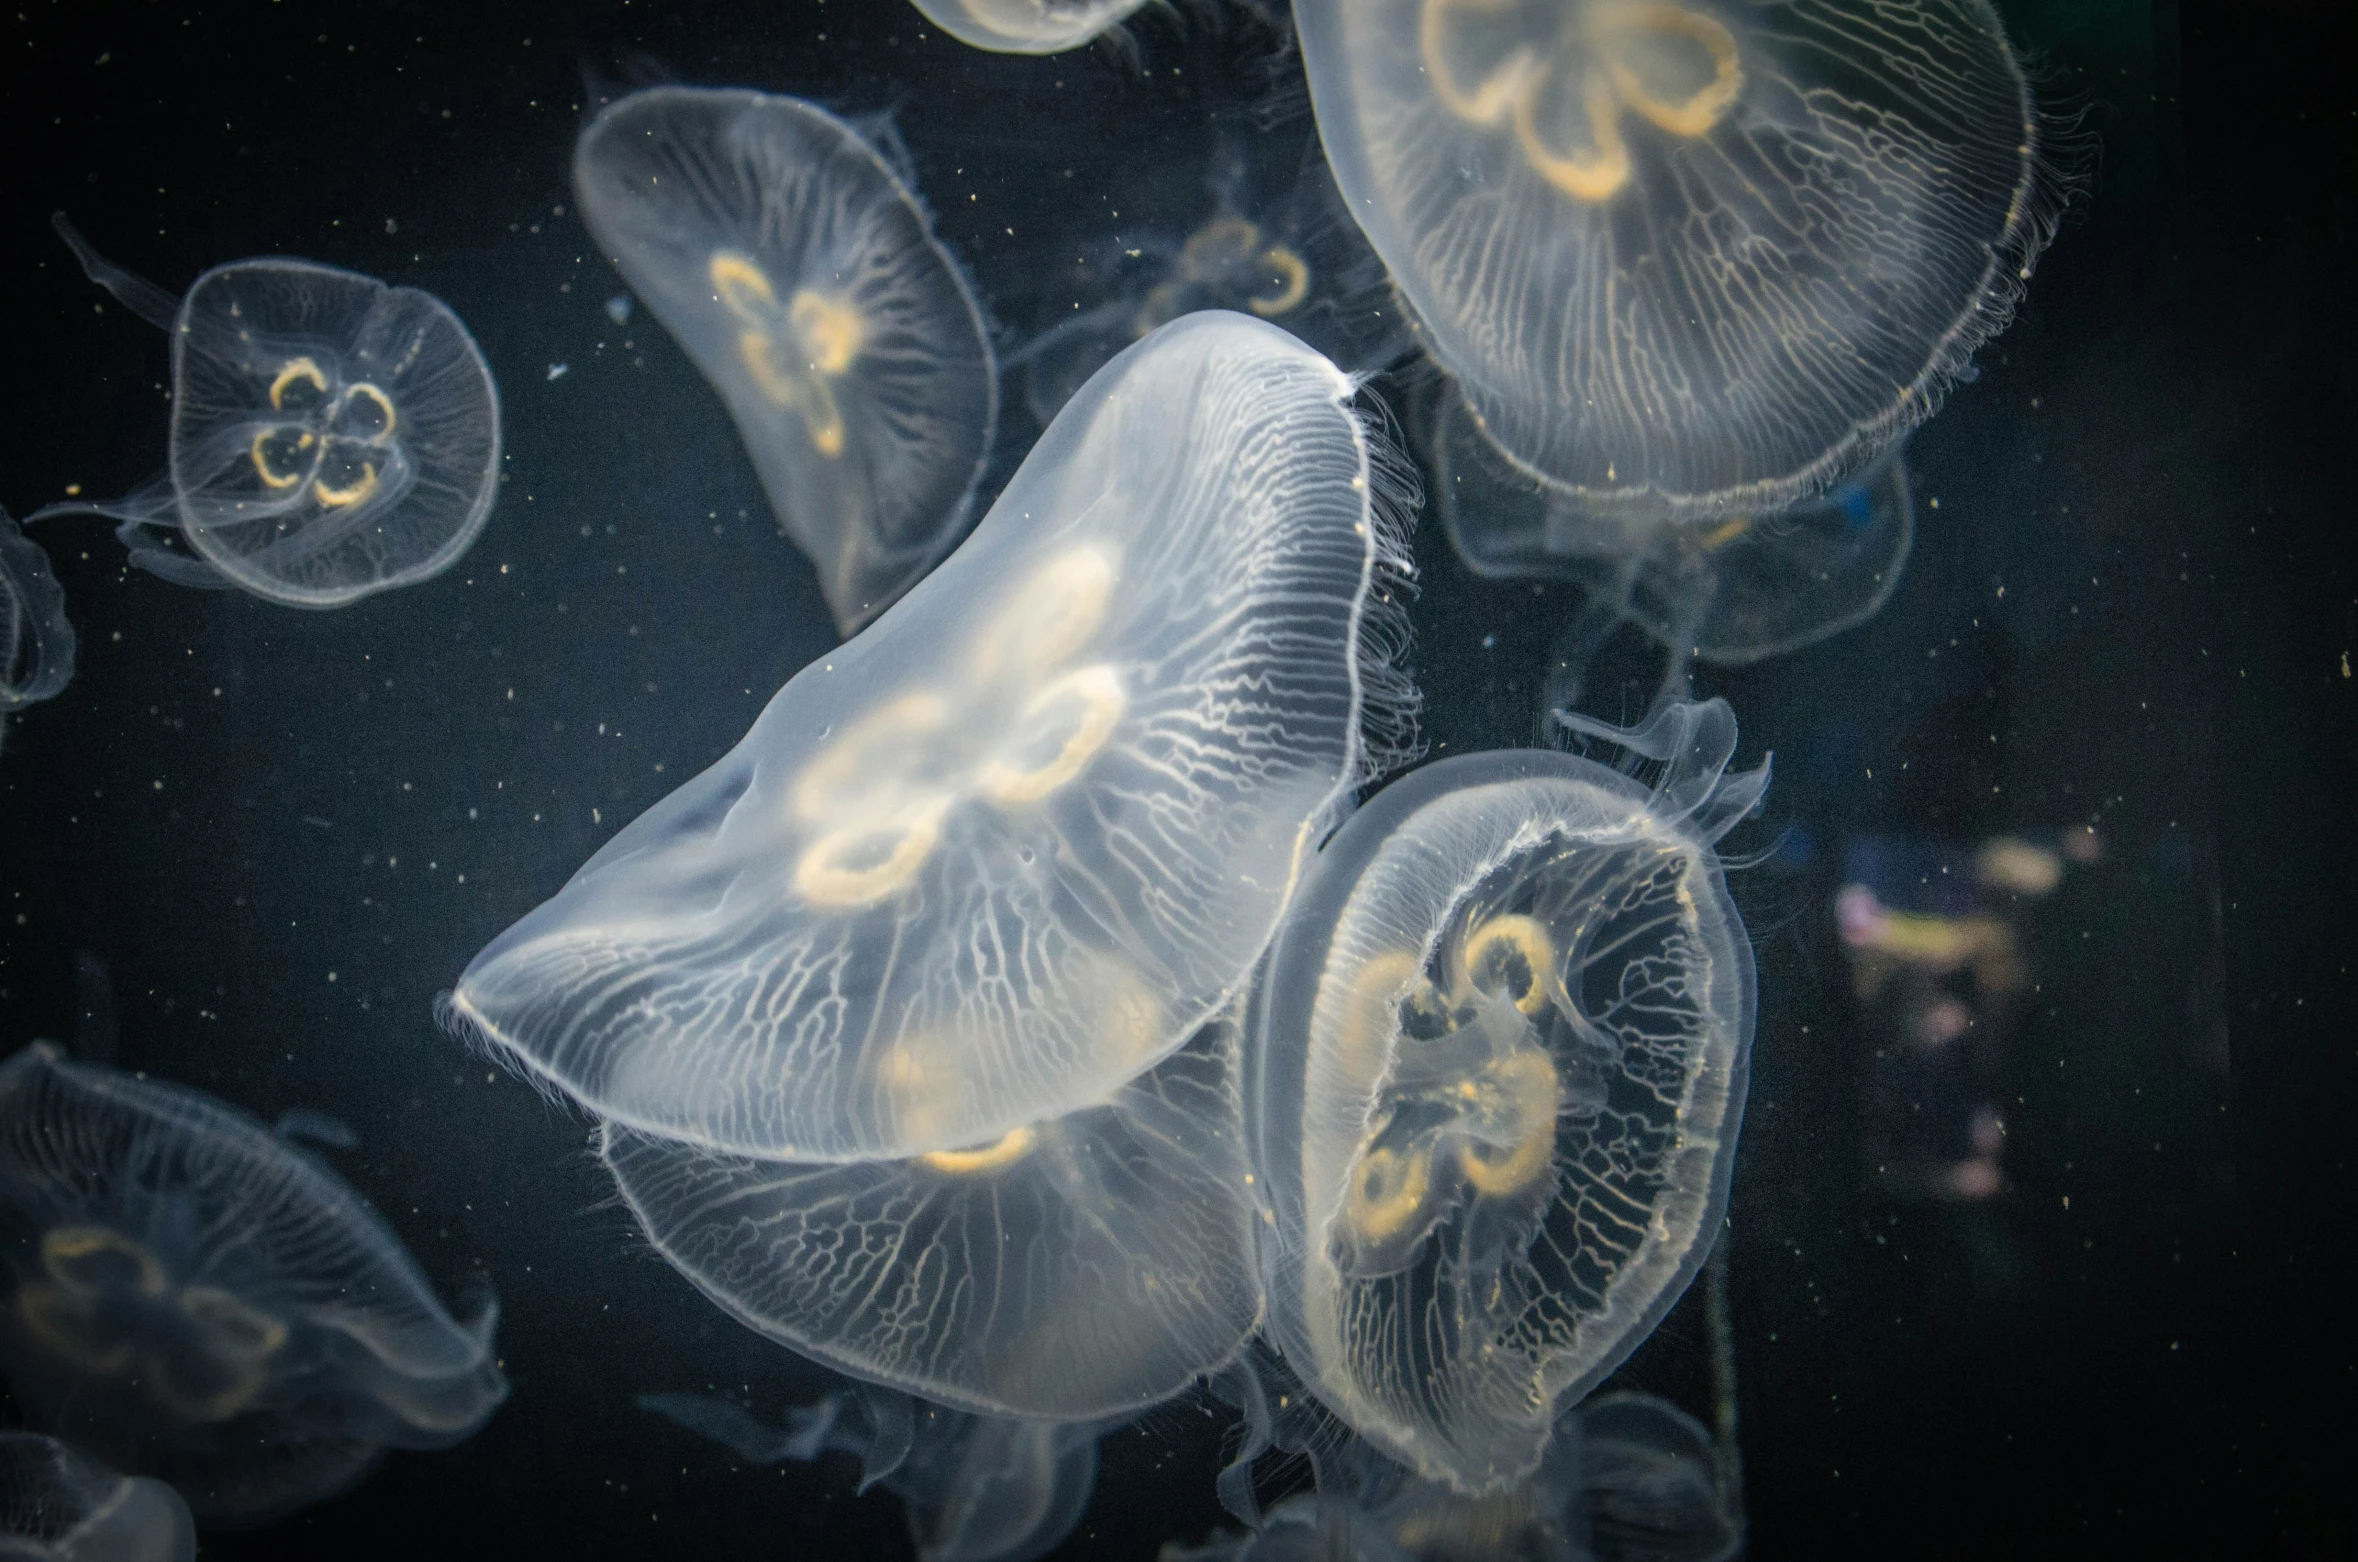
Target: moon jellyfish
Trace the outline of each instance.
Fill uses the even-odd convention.
[[[607,1124],[598,1139],[602,1157],[656,1248],[731,1315],[797,1351],[855,1376],[977,1411],[1072,1420],[1133,1411],[1168,1398],[1239,1351],[1261,1310],[1235,1072],[1236,1023],[1224,1015],[1180,1052],[1117,1091],[1107,1103],[1014,1129],[992,1144],[901,1159],[818,1165],[721,1155]]]
[[[2041,159],[2042,127],[2022,68],[1988,0],[1304,0],[1295,13],[1322,136],[1345,195],[1483,429],[1520,468],[1567,489],[1589,509],[1688,519],[1781,509],[1865,465],[1892,439],[1928,416],[1980,343],[2004,327],[2053,225],[2058,183]]]
[[[1668,707],[1633,732],[1570,718],[1575,729],[1664,764],[1654,791],[1593,761],[1543,750],[1471,754],[1437,762],[1378,795],[1324,849],[1275,946],[1262,1006],[1260,1078],[1248,1095],[1271,1220],[1264,1234],[1272,1336],[1306,1386],[1365,1439],[1425,1477],[1475,1495],[1519,1481],[1539,1463],[1559,1406],[1577,1401],[1649,1333],[1704,1261],[1725,1204],[1755,1008],[1750,951],[1712,843],[1760,800],[1768,770],[1726,775],[1736,730],[1725,702]]]
[[[1711,520],[1683,521],[1590,511],[1571,495],[1519,472],[1482,436],[1455,397],[1443,397],[1434,447],[1436,505],[1452,545],[1469,568],[1491,578],[1568,580],[1581,584],[1587,599],[1554,648],[1549,706],[1572,704],[1588,662],[1621,623],[1633,622],[1671,651],[1670,679],[1683,679],[1688,657],[1724,664],[1742,664],[1798,649],[1872,618],[1897,586],[1913,541],[1914,507],[1902,445],[1894,444],[1872,466],[1827,494],[1773,514],[1742,512]]]
[[[1055,1549],[1079,1522],[1095,1486],[1097,1437],[1109,1427],[1104,1423],[1031,1421],[964,1413],[863,1384],[789,1412],[789,1426],[775,1430],[735,1403],[708,1396],[672,1393],[642,1395],[639,1404],[725,1446],[752,1465],[814,1461],[829,1453],[849,1453],[861,1463],[860,1490],[878,1483],[902,1498],[920,1562],[1031,1562]]]
[[[603,110],[578,139],[573,176],[584,219],[617,268],[718,391],[736,423],[780,522],[814,563],[837,625],[849,636],[879,613],[946,554],[964,527],[996,424],[997,374],[981,310],[957,263],[935,235],[908,176],[841,120],[802,100],[746,91],[663,87],[631,94]]]
[[[1185,238],[1132,231],[1081,246],[1063,286],[1044,289],[1059,309],[1068,290],[1074,310],[1009,357],[1024,368],[1027,406],[1044,425],[1083,382],[1124,347],[1183,314],[1208,309],[1230,309],[1276,322],[1352,374],[1381,370],[1410,346],[1404,315],[1393,299],[1388,275],[1346,213],[1315,143],[1287,189],[1256,173],[1266,160],[1253,154],[1261,138],[1231,132],[1213,158],[1210,179],[1213,208]]]
[[[330,608],[439,574],[471,547],[493,505],[501,446],[498,394],[479,347],[449,307],[425,292],[307,261],[281,258],[248,259],[207,270],[180,300],[98,255],[60,214],[54,224],[88,274],[129,310],[171,334],[173,375],[167,471],[119,501],[52,504],[29,518],[89,512],[113,518],[135,564],[187,586],[234,586],[290,607]]]
[[[65,613],[64,600],[43,550],[23,534],[5,508],[0,508],[0,720],[13,711],[56,695],[71,681],[77,641]]]
[[[912,0],[919,12],[944,32],[974,48],[991,52],[1036,55],[1054,54],[1078,47],[1113,29],[1144,4],[1146,0]]]
[[[12,1562],[191,1562],[195,1554],[194,1526],[187,1505],[169,1486],[145,1477],[125,1477],[54,1439],[28,1432],[0,1432],[0,1558]]]
[[[841,1162],[988,1150],[1017,1131],[1101,1101],[1186,1042],[1245,986],[1313,849],[1358,785],[1394,760],[1413,726],[1414,693],[1401,667],[1404,554],[1392,455],[1352,409],[1353,381],[1273,325],[1209,312],[1178,320],[1120,355],[1063,409],[968,542],[864,633],[787,683],[734,751],[616,835],[559,893],[480,952],[443,1006],[445,1023],[621,1127],[747,1157]]]
[[[0,1351],[0,1365],[29,1423],[90,1450],[120,1468],[170,1482],[205,1524],[253,1525],[334,1493],[360,1477],[382,1448],[439,1449],[471,1435],[507,1392],[490,1347],[497,1309],[487,1301],[472,1322],[454,1322],[387,1226],[320,1164],[236,1112],[191,1090],[71,1062],[42,1042],[0,1065]]]

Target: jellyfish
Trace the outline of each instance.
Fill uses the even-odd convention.
[[[170,1486],[146,1477],[125,1477],[55,1439],[21,1431],[0,1432],[0,1557],[12,1562],[193,1562],[196,1535],[188,1506]]]
[[[1569,494],[1519,472],[1474,427],[1461,402],[1445,394],[1438,410],[1433,456],[1437,509],[1458,556],[1476,573],[1495,578],[1573,580],[1587,596],[1554,647],[1548,706],[1574,704],[1586,666],[1620,624],[1633,621],[1671,652],[1664,686],[1682,687],[1689,659],[1738,665],[1789,652],[1862,623],[1878,611],[1897,586],[1913,541],[1914,508],[1902,441],[1832,492],[1772,514],[1737,513],[1711,520],[1683,521],[1590,511]]]
[[[584,220],[623,276],[722,395],[781,524],[812,560],[838,627],[848,636],[870,621],[936,563],[962,533],[992,440],[998,380],[982,312],[958,264],[936,236],[909,174],[844,122],[806,101],[750,91],[665,87],[634,93],[604,109],[578,139],[573,176]]]
[[[1414,692],[1402,665],[1402,494],[1389,448],[1352,410],[1353,381],[1269,323],[1214,311],[1181,318],[1120,355],[1065,406],[969,541],[865,632],[791,679],[732,752],[616,835],[559,893],[477,954],[441,1007],[445,1025],[619,1126],[739,1156],[785,1161],[855,1161],[975,1151],[1099,1101],[1180,1047],[1243,989],[1313,849],[1361,783],[1398,760],[1413,736]]]
[[[656,1249],[734,1317],[796,1351],[854,1376],[977,1412],[1076,1420],[1130,1413],[1168,1398],[1237,1355],[1261,1311],[1235,1066],[1238,1025],[1231,1013],[1100,1105],[1012,1130],[989,1145],[892,1160],[807,1164],[721,1155],[607,1123],[599,1133],[600,1154]]]
[[[1327,844],[1277,940],[1261,999],[1260,1067],[1247,1092],[1268,1219],[1264,1245],[1271,1330],[1289,1366],[1356,1433],[1421,1476],[1473,1496],[1510,1486],[1538,1466],[1559,1407],[1576,1402],[1646,1336],[1694,1276],[1718,1231],[1741,1111],[1755,1001],[1749,948],[1712,844],[1760,800],[1768,770],[1727,775],[1736,727],[1724,701],[1669,706],[1631,732],[1568,718],[1574,729],[1664,765],[1653,791],[1595,761],[1552,751],[1503,751],[1446,758],[1380,793]]]
[[[1048,55],[1079,47],[1114,29],[1144,4],[1146,0],[912,0],[922,15],[949,35],[974,48],[995,53]]]
[[[467,551],[485,524],[494,499],[501,443],[498,395],[480,348],[450,308],[428,293],[312,262],[282,258],[247,259],[208,270],[181,300],[100,256],[60,214],[53,222],[92,281],[172,338],[173,384],[168,470],[118,501],[54,503],[27,518],[89,512],[115,519],[133,563],[185,586],[239,588],[284,605],[325,609],[438,575]]]
[[[1780,510],[1859,469],[1933,410],[1981,343],[2007,325],[2036,256],[2052,233],[2061,188],[2024,72],[1985,0],[1307,0],[1295,12],[1321,134],[1350,207],[1416,313],[1430,354],[1455,381],[1476,424],[1518,468],[1565,489],[1588,510],[1688,520]]]
[[[72,679],[77,641],[64,609],[64,600],[43,550],[23,534],[5,508],[0,508],[0,723],[10,713],[56,695]]]
[[[920,1562],[1031,1562],[1055,1549],[1071,1532],[1089,1503],[1096,1475],[1096,1441],[1110,1426],[1095,1422],[1028,1421],[962,1412],[868,1385],[857,1384],[790,1411],[786,1428],[773,1428],[734,1402],[702,1394],[660,1393],[641,1396],[638,1404],[726,1447],[752,1465],[815,1461],[829,1453],[848,1453],[861,1463],[860,1491],[878,1483],[902,1498]]]
[[[32,1044],[0,1068],[0,1365],[28,1422],[128,1471],[168,1481],[206,1525],[256,1525],[340,1490],[360,1477],[384,1447],[443,1448],[472,1434],[506,1394],[490,1343],[497,1312],[487,1297],[472,1322],[453,1321],[390,1229],[320,1163],[224,1105],[180,1087],[69,1061],[48,1043]]]
[[[1410,347],[1405,318],[1393,300],[1389,277],[1343,208],[1331,174],[1313,142],[1298,162],[1262,150],[1265,135],[1227,132],[1212,160],[1208,180],[1212,208],[1185,237],[1131,231],[1080,246],[1064,287],[1050,286],[1046,295],[1062,310],[1068,290],[1072,311],[1008,358],[1025,370],[1026,405],[1044,425],[1082,383],[1124,347],[1183,314],[1208,309],[1230,309],[1273,321],[1355,375],[1380,371]],[[1272,164],[1284,172],[1275,179],[1261,172]]]

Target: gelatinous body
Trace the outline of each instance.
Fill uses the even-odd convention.
[[[787,1428],[774,1429],[737,1404],[708,1396],[668,1393],[641,1396],[639,1404],[731,1449],[750,1463],[810,1462],[829,1452],[849,1453],[861,1462],[860,1489],[879,1483],[902,1498],[920,1562],[1031,1562],[1053,1550],[1071,1533],[1088,1504],[1096,1475],[1096,1445],[1105,1423],[1021,1420],[962,1412],[868,1385],[857,1385],[791,1411]]]
[[[390,1230],[340,1181],[258,1125],[194,1092],[67,1061],[40,1043],[0,1065],[0,1269],[9,1293],[0,1310],[0,1365],[28,1419],[125,1469],[169,1481],[207,1523],[256,1523],[330,1494],[357,1478],[383,1447],[443,1447],[473,1433],[506,1393],[489,1344],[497,1310],[487,1303],[471,1323],[454,1323]]]
[[[1226,1017],[1101,1105],[1011,1131],[983,1147],[890,1160],[815,1165],[722,1155],[606,1124],[600,1152],[656,1248],[733,1316],[786,1345],[856,1376],[978,1411],[1071,1420],[1125,1413],[1165,1399],[1236,1354],[1261,1309],[1235,1071],[1236,1025]]]
[[[1435,441],[1435,503],[1454,548],[1472,570],[1493,578],[1573,580],[1585,586],[1587,599],[1569,645],[1559,648],[1559,660],[1585,661],[1619,622],[1635,622],[1663,644],[1706,661],[1734,665],[1786,653],[1872,618],[1896,587],[1913,543],[1914,507],[1903,449],[1895,445],[1870,468],[1831,492],[1776,514],[1737,514],[1701,521],[1645,519],[1591,511],[1570,495],[1519,472],[1482,436],[1455,398],[1445,398]]]
[[[53,1438],[20,1431],[0,1432],[0,1557],[9,1562],[193,1562],[196,1535],[188,1507],[171,1487],[150,1478],[123,1476]]]
[[[76,646],[75,637],[65,613],[64,600],[42,548],[24,536],[4,507],[0,509],[0,716],[59,693],[72,678]]]
[[[1065,407],[970,540],[864,634],[788,682],[735,751],[617,835],[559,894],[477,955],[446,1005],[446,1019],[620,1126],[758,1159],[843,1161],[966,1152],[1099,1101],[1182,1045],[1242,988],[1314,846],[1353,787],[1396,753],[1411,713],[1389,571],[1402,566],[1381,448],[1351,410],[1348,377],[1275,327],[1232,314],[1197,314],[1166,327],[1119,357]]]
[[[1724,703],[1672,708],[1631,734],[1589,727],[1669,765],[1654,793],[1592,761],[1540,750],[1468,755],[1434,764],[1376,797],[1325,848],[1278,941],[1262,1003],[1261,1064],[1251,1108],[1272,1217],[1266,1249],[1273,1335],[1307,1385],[1360,1434],[1421,1474],[1472,1494],[1502,1488],[1536,1467],[1559,1405],[1574,1401],[1640,1342],[1693,1276],[1717,1231],[1740,1114],[1753,1011],[1751,955],[1710,843],[1758,800],[1767,773],[1724,777],[1735,729]]]
[[[754,92],[666,87],[635,93],[607,107],[579,138],[573,176],[583,215],[602,248],[724,398],[781,523],[814,562],[838,625],[847,635],[874,618],[944,554],[963,530],[995,425],[998,383],[982,315],[970,288],[901,174],[850,126],[808,102]]]
[[[489,369],[471,335],[447,306],[427,293],[311,262],[279,258],[240,261],[208,270],[179,301],[96,254],[61,217],[56,224],[93,280],[172,335],[173,387],[168,473],[118,502],[54,504],[31,518],[88,510],[118,520],[135,562],[187,585],[231,584],[285,605],[327,609],[439,574],[470,548],[493,506],[500,452],[499,402]],[[186,552],[168,546],[164,533],[176,533]]]
[[[1059,53],[1088,43],[1121,23],[1146,0],[912,0],[918,10],[943,31],[974,48],[992,52],[1040,55]]]
[[[1979,343],[2004,326],[2051,224],[2058,192],[2040,157],[2041,128],[2023,72],[1987,0],[1307,0],[1295,10],[1321,131],[1345,195],[1479,422],[1512,461],[1595,510],[1688,519],[1781,508],[1829,486],[1930,413]]]

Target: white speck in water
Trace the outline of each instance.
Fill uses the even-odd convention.
[[[628,293],[618,293],[605,301],[604,308],[606,314],[618,326],[627,323],[633,309],[633,300]]]
[[[554,381],[565,375],[569,369],[569,364],[563,363],[553,363],[548,367],[547,374],[548,381]]]

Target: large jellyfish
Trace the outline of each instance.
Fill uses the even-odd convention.
[[[1237,1023],[1225,1014],[1183,1049],[1094,1107],[1015,1129],[985,1148],[833,1165],[725,1156],[606,1124],[599,1150],[655,1246],[731,1315],[794,1349],[853,1375],[980,1412],[1073,1420],[1128,1413],[1168,1398],[1238,1353],[1261,1311],[1236,1073]]]
[[[999,53],[1046,55],[1074,49],[1112,30],[1143,5],[1146,0],[912,0],[919,12],[949,35],[977,49]]]
[[[859,1384],[789,1412],[787,1427],[774,1429],[736,1403],[710,1396],[668,1392],[640,1396],[640,1405],[724,1446],[752,1465],[815,1461],[830,1453],[849,1454],[861,1463],[860,1490],[878,1483],[901,1498],[920,1562],[1031,1562],[1055,1549],[1080,1521],[1095,1484],[1097,1439],[1109,1427],[1104,1423],[1019,1420],[960,1412],[884,1389]]]
[[[170,1486],[149,1478],[123,1476],[55,1439],[27,1432],[0,1432],[0,1558],[7,1562],[193,1562],[196,1534],[188,1506]]]
[[[51,504],[27,519],[91,512],[115,519],[134,563],[179,583],[204,587],[232,585],[285,605],[325,609],[436,575],[458,560],[482,530],[495,496],[501,445],[498,395],[481,351],[451,309],[428,293],[308,261],[280,258],[248,259],[207,270],[180,300],[103,258],[59,215],[54,224],[90,277],[134,313],[171,334],[173,373],[168,470],[121,500]]]
[[[1858,469],[1931,411],[1980,343],[2004,327],[2052,224],[2059,190],[2041,152],[2042,127],[2023,71],[1988,0],[1302,0],[1295,13],[1322,135],[1345,195],[1483,429],[1512,461],[1594,509],[1687,519],[1780,509]]]
[[[43,550],[23,534],[5,508],[0,508],[0,722],[11,712],[58,694],[71,679],[77,642],[65,612],[64,600]]]
[[[256,1524],[336,1492],[358,1478],[384,1447],[441,1448],[471,1435],[507,1392],[490,1347],[497,1309],[487,1299],[472,1322],[454,1322],[389,1228],[346,1186],[305,1153],[216,1101],[182,1088],[73,1062],[39,1042],[0,1066],[0,1328],[0,1365],[28,1421],[133,1472],[168,1481],[207,1525]]]
[[[1593,761],[1543,750],[1472,754],[1437,762],[1377,796],[1328,844],[1278,938],[1264,994],[1258,1082],[1247,1094],[1269,1220],[1265,1246],[1272,1337],[1306,1385],[1361,1436],[1420,1474],[1471,1495],[1501,1489],[1537,1467],[1559,1406],[1577,1401],[1644,1338],[1694,1276],[1718,1231],[1741,1111],[1754,1007],[1751,955],[1711,843],[1759,801],[1768,773],[1725,774],[1736,732],[1725,703],[1666,707],[1635,732],[1572,723],[1666,766],[1655,791]]]
[[[1311,143],[1305,161],[1261,150],[1262,136],[1229,130],[1213,158],[1207,183],[1213,202],[1199,223],[1184,237],[1132,230],[1073,245],[1065,284],[1045,289],[1054,309],[1072,308],[1007,360],[1023,368],[1026,404],[1044,425],[1086,379],[1123,348],[1184,313],[1227,308],[1273,321],[1354,375],[1379,371],[1411,349],[1409,332],[1383,267],[1345,211],[1323,157]]]
[[[1413,692],[1401,667],[1400,518],[1388,450],[1352,410],[1352,380],[1273,325],[1209,312],[1167,325],[1111,362],[1057,417],[969,542],[864,633],[790,680],[734,751],[618,834],[561,891],[478,954],[443,1007],[446,1021],[620,1126],[742,1156],[842,1161],[986,1150],[1018,1130],[1102,1101],[1193,1036],[1244,987],[1312,850],[1357,786],[1399,754],[1412,724]]]
[[[1671,652],[1665,685],[1682,687],[1689,659],[1737,665],[1788,652],[1862,623],[1876,613],[1897,586],[1913,541],[1914,506],[1902,444],[1896,442],[1869,468],[1826,494],[1775,514],[1738,513],[1712,520],[1684,521],[1591,511],[1569,494],[1517,470],[1481,435],[1457,397],[1442,396],[1433,453],[1436,508],[1457,555],[1475,572],[1492,578],[1569,580],[1581,584],[1586,599],[1553,648],[1548,707],[1573,704],[1588,663],[1620,624],[1633,621]]]
[[[633,93],[601,111],[577,142],[573,176],[584,220],[617,267],[724,398],[781,523],[813,561],[837,624],[847,636],[871,620],[938,561],[963,530],[996,424],[997,373],[981,310],[957,263],[935,235],[908,176],[850,126],[809,102],[751,91],[664,87]]]

